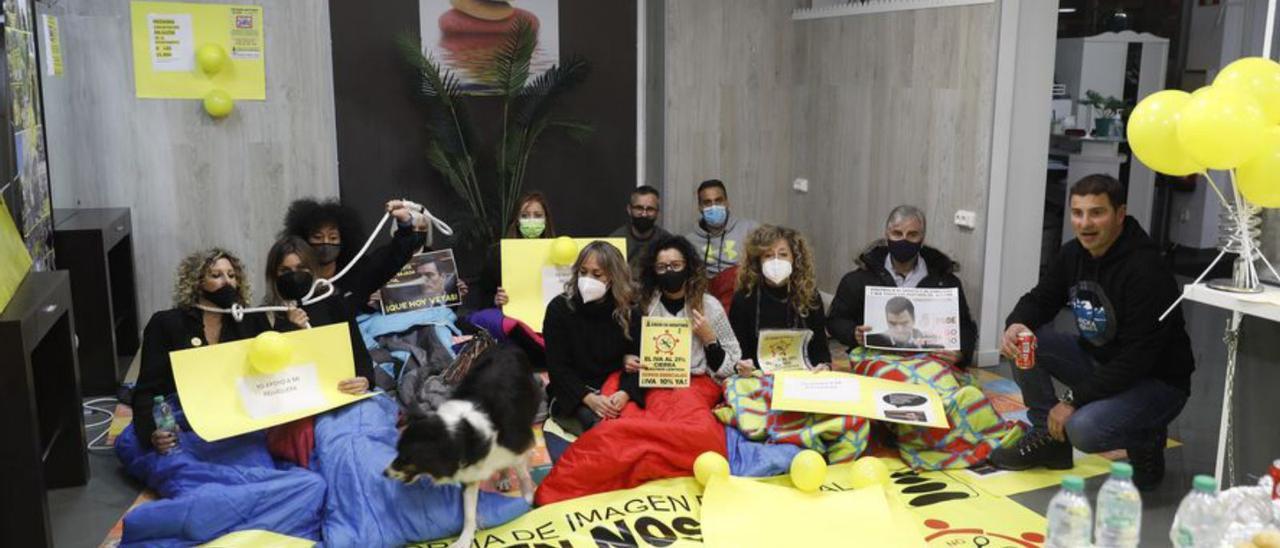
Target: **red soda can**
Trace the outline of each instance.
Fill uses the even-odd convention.
[[[1272,491],[1271,495],[1273,500],[1280,500],[1280,459],[1275,459],[1272,464],[1269,471],[1269,474],[1273,482]]]
[[[1017,334],[1016,345],[1017,343],[1017,353],[1015,361],[1015,365],[1019,368],[1025,370],[1034,368],[1035,362],[1035,335],[1029,331],[1023,331]]]

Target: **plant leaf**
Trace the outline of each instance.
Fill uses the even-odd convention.
[[[495,84],[501,94],[510,97],[518,93],[528,81],[532,57],[537,45],[537,33],[530,21],[523,17],[516,17],[505,37],[503,43],[495,53],[492,62]]]

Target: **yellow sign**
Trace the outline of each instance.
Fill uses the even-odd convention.
[[[812,332],[806,329],[802,330],[780,330],[764,329],[759,332],[757,351],[757,359],[760,370],[767,373],[772,373],[782,371],[806,371],[808,367],[808,361],[806,355],[807,346],[812,336]]]
[[[42,24],[41,28],[43,35],[45,46],[46,75],[53,76],[62,76],[64,69],[58,22],[57,17],[53,15],[41,14]]]
[[[640,386],[646,388],[684,388],[690,385],[691,328],[688,318],[652,317],[643,317],[642,321],[641,338],[641,362],[644,366],[640,373],[639,380]]]
[[[1001,547],[1036,548],[1044,543],[1045,519],[1006,497],[992,495],[947,472],[912,472],[896,459],[881,459],[892,471],[890,483],[854,490],[851,463],[831,466],[818,494],[803,493],[792,489],[787,475],[757,480],[737,478],[713,480],[705,490],[691,477],[653,481],[635,488],[589,496],[541,507],[507,524],[477,532],[473,547],[517,547],[596,548],[600,546],[750,546],[754,547],[831,546],[910,546],[923,544],[938,548]],[[837,542],[823,542],[833,530],[842,530],[847,520],[859,525],[855,532]],[[440,539],[419,543],[419,547],[446,548],[453,539]],[[742,533],[758,534],[747,542],[733,542]]]
[[[181,3],[177,2],[131,2],[131,16],[136,96],[140,98],[174,98],[201,99],[215,89],[225,90],[234,99],[265,100],[265,84],[263,10],[262,6]],[[229,59],[220,70],[211,74],[202,71],[197,61],[197,50],[206,45],[217,46],[228,53]]]
[[[547,306],[554,297],[563,293],[564,285],[572,275],[571,266],[552,264],[551,251],[555,239],[502,239],[501,246],[502,286],[506,292],[509,300],[503,311],[506,316],[521,320],[540,333]],[[625,261],[626,255],[625,238],[573,238],[574,243],[581,249],[593,241],[605,241],[620,250]]]
[[[215,441],[281,424],[336,408],[375,395],[371,393],[354,396],[337,391],[339,381],[353,377],[354,369],[348,327],[344,322],[320,327],[289,332],[281,335],[289,344],[291,352],[282,367],[265,372],[250,363],[250,351],[255,340],[250,339],[173,352],[170,355],[174,376],[185,415],[195,432],[206,440]]]
[[[941,399],[935,391],[926,386],[840,372],[807,372],[785,371],[775,374],[771,409],[778,410],[857,416],[886,421],[947,429],[949,425]]]
[[[309,548],[317,545],[313,541],[263,530],[253,529],[233,532],[202,545],[202,547],[217,548],[258,548],[262,547],[281,548]]]
[[[32,264],[32,260],[15,223],[4,200],[0,197],[0,312],[4,309],[25,277]]]

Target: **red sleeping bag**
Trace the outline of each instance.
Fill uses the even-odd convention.
[[[629,402],[618,419],[601,421],[569,446],[536,491],[535,501],[538,506],[599,493],[635,487],[652,480],[692,475],[693,462],[702,452],[711,451],[726,454],[724,427],[710,411],[722,398],[722,388],[705,376],[697,375],[692,378],[690,387],[685,389],[649,389],[645,409]],[[615,372],[606,382],[602,392],[607,396],[617,390],[618,376]]]

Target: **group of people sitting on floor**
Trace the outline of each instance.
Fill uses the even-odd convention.
[[[567,431],[583,433],[620,416],[628,404],[645,407],[647,392],[639,385],[641,317],[650,316],[688,318],[692,330],[691,372],[721,385],[725,402],[714,414],[752,439],[801,445],[822,450],[833,463],[858,457],[877,439],[896,449],[913,468],[934,469],[970,466],[986,461],[1005,469],[1072,467],[1072,446],[1088,452],[1127,449],[1139,487],[1152,488],[1161,480],[1166,429],[1188,398],[1193,358],[1179,309],[1159,320],[1179,292],[1153,241],[1125,211],[1125,188],[1112,177],[1092,174],[1071,187],[1070,214],[1076,238],[1064,246],[1038,284],[1019,301],[1006,320],[1000,351],[1012,360],[1020,332],[1033,332],[1038,343],[1034,368],[1012,370],[1029,411],[1030,428],[1000,417],[969,373],[978,334],[953,259],[926,244],[925,212],[908,204],[889,211],[882,236],[858,255],[853,270],[840,279],[828,311],[817,284],[817,257],[804,235],[792,229],[733,216],[725,183],[708,179],[697,188],[698,227],[685,237],[671,234],[655,223],[662,209],[658,190],[644,185],[632,191],[626,209],[630,220],[612,235],[626,239],[626,255],[601,240],[582,247],[563,292],[548,304],[541,334],[551,415]],[[285,331],[346,322],[351,334],[355,376],[340,383],[339,390],[356,395],[374,387],[374,366],[355,318],[362,313],[381,314],[369,305],[378,290],[428,244],[428,224],[397,200],[385,206],[398,225],[390,243],[373,249],[337,282],[334,297],[298,306],[316,278],[329,278],[350,263],[365,238],[350,209],[335,202],[299,201],[291,205],[278,240],[267,253],[264,304],[289,304],[288,313],[246,314],[242,321],[220,311],[250,304],[250,276],[235,253],[217,248],[192,254],[179,265],[171,309],[155,313],[144,330],[140,372],[134,394],[134,435],[162,454],[175,448],[175,433],[157,429],[152,418],[153,397],[161,395],[178,403],[169,352],[254,337],[267,330]],[[850,349],[848,369],[858,374],[929,385],[944,398],[949,430],[768,410],[772,377],[761,373],[756,354],[760,331],[769,329],[809,330],[807,357],[814,371],[833,367],[829,336]],[[914,307],[891,302],[886,317],[901,318],[899,330],[872,334],[864,310],[867,287],[956,288],[959,298],[959,352],[913,344]],[[458,282],[464,315],[508,304],[496,245],[473,283]],[[506,238],[549,238],[557,235],[547,198],[532,192],[518,202]],[[1076,334],[1058,332],[1053,321],[1065,307],[1074,315]],[[886,344],[911,351],[870,349]],[[289,424],[272,433],[290,434]]]

